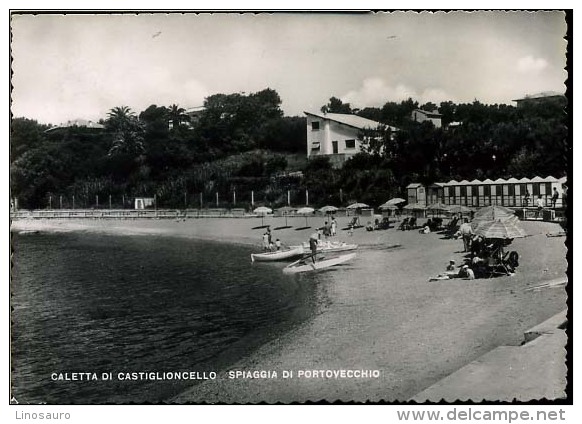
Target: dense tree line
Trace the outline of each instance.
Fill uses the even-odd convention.
[[[200,192],[209,200],[214,192],[237,193],[238,199],[249,199],[251,190],[258,194],[256,199],[277,205],[286,202],[286,190],[301,192],[308,188],[312,202],[337,204],[355,199],[378,205],[393,195],[402,195],[404,187],[411,182],[431,183],[437,181],[508,177],[565,176],[566,158],[570,156],[563,102],[554,102],[518,108],[506,105],[458,104],[451,102],[419,104],[411,99],[400,102],[387,102],[383,107],[356,109],[334,97],[321,110],[330,113],[354,113],[384,124],[373,134],[361,134],[372,137],[367,151],[354,156],[340,169],[333,168],[326,158],[313,159],[307,163],[295,160],[304,156],[306,141],[306,118],[283,116],[280,97],[275,90],[266,89],[252,94],[214,94],[205,100],[204,109],[194,123],[180,105],[161,106],[153,105],[138,113],[125,106],[113,107],[103,122],[104,130],[82,127],[53,128],[25,118],[14,118],[11,123],[10,160],[11,192],[22,208],[47,208],[49,198],[66,197],[66,208],[74,195],[78,207],[95,207],[98,197],[102,206],[111,194],[116,207],[127,206],[133,196],[157,196],[161,206],[176,207],[199,203],[187,199]],[[430,123],[411,122],[411,112],[418,108],[431,111],[437,108],[442,115],[443,128],[436,128]],[[282,171],[304,170],[304,179],[286,178]],[[387,125],[398,127],[398,131],[389,131]],[[126,199],[126,205],[120,205],[120,199]]]

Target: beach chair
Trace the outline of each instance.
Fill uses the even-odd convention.
[[[449,223],[446,228],[445,230],[445,234],[447,238],[452,238],[459,228],[458,221],[459,221],[458,217],[454,217]]]
[[[488,265],[489,271],[489,278],[493,277],[497,275],[510,275],[512,271],[509,269],[514,269],[509,266],[509,254],[504,255],[502,246],[495,246],[490,253]],[[518,252],[512,252],[516,254]]]
[[[389,217],[385,217],[379,223],[377,228],[383,230],[391,228],[390,224],[390,220]]]

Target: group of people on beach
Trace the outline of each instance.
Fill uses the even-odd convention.
[[[271,227],[269,226],[266,231],[263,235],[263,250],[266,251],[276,251],[281,250],[282,246],[282,244],[279,238],[276,239],[274,243],[273,244],[272,237]]]

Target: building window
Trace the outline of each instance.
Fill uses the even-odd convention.
[[[319,130],[320,128],[320,122],[318,121],[313,121],[311,124],[313,132],[314,131]]]
[[[312,145],[311,149],[314,150],[320,150],[320,142],[313,142]]]
[[[346,149],[354,149],[355,147],[355,139],[350,139],[352,140],[345,140],[345,145]]]

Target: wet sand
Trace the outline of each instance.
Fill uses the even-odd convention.
[[[247,371],[260,370],[278,372],[277,379],[230,379],[225,371],[217,379],[199,384],[170,401],[181,403],[232,403],[330,401],[405,401],[434,383],[500,345],[519,345],[523,340],[523,332],[566,308],[566,293],[563,286],[526,290],[546,281],[564,277],[567,266],[565,237],[546,237],[546,233],[559,231],[559,225],[543,222],[522,222],[529,237],[515,240],[510,248],[520,253],[520,266],[515,275],[473,280],[449,280],[429,282],[429,278],[443,272],[450,258],[462,263],[462,240],[445,240],[438,234],[423,235],[415,231],[388,230],[368,232],[362,227],[351,236],[340,230],[337,239],[360,244],[358,255],[349,265],[321,272],[318,276],[319,309],[314,319],[262,347],[229,369]],[[12,222],[13,231],[92,231],[119,234],[157,234],[256,245],[259,251],[264,229],[254,228],[262,225],[261,219],[209,219],[109,221],[103,220],[25,220]],[[284,218],[265,218],[264,225],[271,224],[275,237],[290,245],[305,241],[314,228],[295,231],[305,225],[305,218],[288,218],[288,224],[294,228],[275,230],[286,223]],[[298,378],[300,370],[380,370],[379,378]],[[310,227],[323,225],[323,218],[308,218]],[[282,379],[282,370],[294,371],[294,379]],[[339,228],[343,227],[349,218],[339,218]]]

